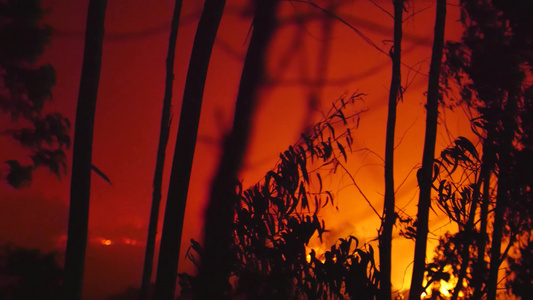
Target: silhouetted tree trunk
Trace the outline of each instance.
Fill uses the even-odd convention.
[[[179,22],[182,4],[182,0],[176,0],[172,18],[166,62],[165,94],[164,95],[158,148],[153,183],[153,190],[152,201],[145,254],[140,294],[138,299],[142,300],[147,299],[149,291],[152,275],[155,245],[159,215],[160,204],[162,196],[161,193],[166,150],[168,142],[171,119],[171,105],[173,86],[175,53]]]
[[[385,188],[384,205],[381,228],[379,238],[380,270],[380,288],[379,299],[384,300],[391,300],[391,259],[392,231],[396,219],[395,206],[394,165],[395,132],[397,103],[402,98],[401,75],[401,52],[402,32],[403,10],[403,0],[393,0],[394,8],[394,44],[391,50],[392,66],[392,75],[389,96],[385,155]]]
[[[490,185],[491,173],[494,169],[495,155],[492,144],[493,138],[492,130],[490,128],[486,138],[483,142],[483,146],[482,167],[480,173],[480,177],[483,182],[482,198],[480,200],[480,225],[479,234],[476,242],[478,246],[477,260],[474,267],[474,271],[472,275],[472,285],[474,292],[472,299],[481,299],[483,294],[483,284],[486,283],[486,271],[487,267],[485,257],[486,246],[488,238],[487,233],[488,215],[490,200]]]
[[[516,124],[514,119],[517,115],[517,111],[516,106],[518,102],[515,91],[510,90],[504,105],[502,119],[502,130],[498,150],[498,183],[496,201],[496,205],[494,209],[494,216],[492,240],[490,255],[490,261],[489,276],[487,284],[487,300],[495,300],[498,283],[498,278],[499,268],[503,260],[501,256],[501,246],[503,234],[503,229],[506,223],[504,219],[504,215],[507,209],[509,200],[510,183],[509,181],[512,175],[510,171],[512,163],[511,153],[513,152],[513,141],[516,130]]]
[[[239,186],[238,175],[245,153],[252,123],[252,119],[258,96],[258,89],[265,70],[265,54],[275,26],[275,16],[278,0],[258,0],[253,23],[253,31],[244,64],[235,108],[235,112],[232,130],[225,139],[221,159],[211,187],[210,198],[205,217],[204,248],[199,275],[199,293],[195,295],[195,299],[227,299],[230,290],[229,279],[232,265],[234,261],[234,255],[231,250],[234,215],[234,209],[239,196],[236,190]]]
[[[176,284],[182,233],[188,189],[193,161],[205,82],[211,54],[217,32],[225,5],[225,0],[205,0],[204,9],[197,28],[189,65],[180,115],[179,125],[171,172],[163,225],[155,288],[155,299],[162,300],[169,300],[174,299]]]
[[[434,30],[434,38],[429,76],[426,110],[427,109],[425,138],[422,165],[418,175],[418,181],[420,189],[417,218],[416,237],[412,279],[409,296],[409,300],[419,300],[423,290],[423,281],[425,269],[425,264],[427,244],[429,209],[431,202],[431,195],[436,134],[438,113],[438,105],[440,97],[439,88],[440,69],[443,51],[446,10],[446,0],[437,0],[436,14],[436,18]]]
[[[100,75],[103,39],[104,35],[104,24],[107,0],[90,0],[88,10],[86,26],[85,44],[76,116],[74,138],[71,186],[67,244],[66,249],[63,294],[63,299],[68,300],[81,299],[87,238],[90,194],[92,162],[92,152],[94,121],[98,88]]]

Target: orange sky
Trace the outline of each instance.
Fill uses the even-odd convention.
[[[149,212],[164,85],[164,67],[173,1],[128,0],[108,2],[102,66],[95,125],[93,163],[111,178],[113,186],[93,175],[89,231],[91,241],[87,255],[85,297],[96,300],[106,294],[122,292],[129,285],[139,286]],[[386,106],[390,81],[390,59],[376,48],[388,53],[392,37],[392,18],[369,1],[338,1],[329,3],[342,3],[336,9],[339,15],[373,42],[375,47],[366,42],[353,30],[333,19],[330,34],[324,34],[325,18],[317,18],[302,25],[285,21],[276,34],[268,56],[269,82],[264,86],[242,177],[245,186],[253,184],[276,163],[279,153],[297,140],[303,127],[311,124],[342,94],[358,91],[367,94],[361,108],[369,110],[361,116],[360,128],[353,133],[356,150],[366,148],[376,152],[359,151],[349,157],[348,167],[359,185],[378,210],[382,210],[383,178],[383,163],[379,157],[384,153],[385,141]],[[213,169],[216,165],[221,136],[230,127],[251,18],[241,12],[245,0],[229,1],[217,37],[207,80],[186,216],[182,248],[182,257],[190,238],[200,238],[204,205]],[[408,13],[419,12],[404,22],[402,84],[408,88],[398,108],[395,178],[397,186],[406,178],[397,195],[397,205],[412,216],[416,214],[417,195],[415,173],[410,171],[421,162],[425,118],[423,105],[430,59],[434,17],[434,1],[408,1]],[[36,175],[31,188],[17,192],[3,183],[0,187],[6,196],[0,204],[0,228],[8,229],[0,235],[1,242],[12,241],[23,246],[42,247],[49,250],[61,244],[66,233],[69,174],[59,181],[42,169]],[[60,112],[74,120],[81,66],[87,1],[45,0],[45,6],[51,9],[45,21],[57,30],[41,61],[53,64],[57,73],[54,101],[45,109]],[[327,227],[334,228],[331,239],[353,233],[363,242],[376,237],[379,221],[354,187],[345,187],[346,180],[329,188],[336,194],[340,212],[324,212]],[[177,46],[173,106],[174,119],[167,154],[166,182],[168,177],[188,61],[202,1],[184,1]],[[393,289],[407,288],[411,270],[407,270],[415,243],[398,238],[393,242]],[[281,6],[282,21],[292,19],[296,15],[321,16],[320,12],[306,4],[285,1]],[[446,123],[452,135],[471,136],[464,112],[448,113],[440,124]],[[457,6],[448,5],[447,38],[457,38],[460,34]],[[319,97],[315,110],[309,110],[309,95],[314,90],[304,83],[324,79],[323,88],[313,87]],[[440,125],[437,152],[450,143],[450,138]],[[446,223],[445,219],[434,216],[430,229],[435,229]],[[8,157],[21,156],[20,149],[13,145]],[[390,1],[374,1],[392,12]],[[180,271],[190,270],[190,262],[180,263]],[[104,240],[111,240],[111,245],[100,244]],[[169,187],[163,186],[164,195]]]

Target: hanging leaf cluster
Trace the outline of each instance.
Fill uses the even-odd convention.
[[[471,282],[472,278],[472,272],[477,256],[478,248],[479,232],[474,226],[475,211],[481,200],[481,195],[479,191],[481,161],[480,156],[474,144],[465,137],[460,136],[448,147],[441,152],[440,158],[434,160],[433,189],[437,192],[436,203],[439,209],[444,212],[449,219],[459,227],[459,231],[453,234],[447,233],[439,238],[439,244],[435,250],[433,261],[426,266],[427,280],[426,288],[435,282],[448,281],[453,277],[462,279]],[[472,290],[461,285],[457,287],[466,295],[471,295]]]
[[[433,182],[437,181],[439,186],[433,185],[433,188],[438,192],[437,203],[438,207],[454,222],[458,224],[463,229],[469,220],[471,215],[472,202],[480,199],[473,199],[473,195],[477,184],[481,162],[477,149],[471,141],[461,136],[456,139],[452,145],[441,152],[440,159],[435,160],[434,167]]]

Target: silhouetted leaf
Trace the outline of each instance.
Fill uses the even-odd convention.
[[[337,145],[345,161],[346,163],[347,161],[347,157],[344,147],[338,142],[337,141]]]
[[[19,161],[11,160],[4,162],[9,165],[10,169],[8,174],[6,178],[8,183],[15,188],[21,188],[30,186],[32,178],[32,174],[33,168],[32,166],[22,166],[17,162]]]
[[[321,193],[322,191],[323,186],[322,183],[322,179],[320,173],[317,172],[316,174],[319,184],[319,188],[318,193]]]
[[[477,151],[475,147],[471,142],[471,141],[464,137],[460,136],[456,141],[455,143],[464,149],[469,152],[477,159],[479,159],[479,156]]]
[[[91,165],[91,169],[98,175],[107,182],[111,185],[112,185],[112,184],[109,178],[98,168],[94,165]]]

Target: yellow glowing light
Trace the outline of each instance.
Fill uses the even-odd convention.
[[[423,292],[421,295],[421,299],[423,299],[427,296],[426,292]]]
[[[323,264],[325,261],[325,256],[323,255],[325,251],[323,246],[321,245],[318,247],[313,247],[305,246],[306,250],[306,260],[309,264],[311,261],[311,252],[313,249],[315,253],[315,257],[317,257]]]
[[[445,281],[441,280],[440,283],[440,287],[439,292],[440,290],[441,295],[443,295],[447,297],[450,297],[451,295],[449,292],[449,290],[453,289],[453,284],[449,283]]]
[[[108,246],[112,244],[112,241],[107,239],[102,239],[101,242],[101,244]]]

